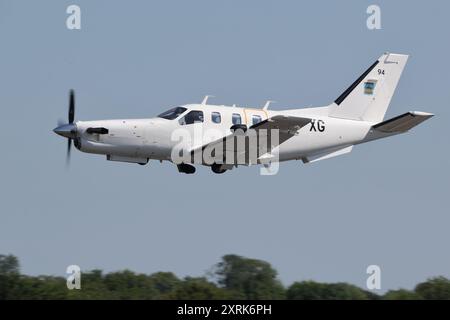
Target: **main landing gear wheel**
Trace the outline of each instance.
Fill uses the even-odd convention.
[[[227,169],[223,169],[222,166],[223,165],[217,164],[213,164],[211,167],[211,169],[214,173],[219,174],[221,174],[227,171]]]
[[[194,166],[187,164],[182,163],[182,164],[177,165],[178,171],[181,173],[190,174],[194,174],[196,170],[196,168]]]

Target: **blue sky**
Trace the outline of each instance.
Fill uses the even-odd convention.
[[[430,276],[450,276],[448,195],[449,187],[448,107],[450,99],[448,84],[450,46],[448,40],[448,1],[376,1],[381,8],[382,30],[369,31],[366,26],[366,10],[371,1],[92,1],[1,1],[0,5],[0,90],[2,153],[0,160],[0,253],[11,253],[19,256],[24,273],[63,275],[68,264],[79,264],[83,270],[98,268],[110,271],[128,268],[138,272],[174,271],[179,276],[202,275],[225,254],[233,253],[268,261],[278,270],[283,283],[309,279],[332,282],[344,281],[365,287],[367,266],[373,264],[381,266],[383,290],[412,286]],[[216,176],[207,168],[200,168],[194,176],[181,175],[170,163],[151,162],[148,166],[107,162],[104,157],[84,154],[74,150],[70,170],[65,169],[65,141],[52,133],[58,118],[66,119],[69,88],[75,88],[77,95],[76,120],[152,117],[171,106],[199,102],[205,94],[214,94],[213,103],[262,106],[267,99],[277,100],[274,109],[325,105],[331,102],[385,51],[411,54],[387,115],[391,117],[410,110],[428,111],[437,115],[410,133],[356,147],[351,155],[307,165],[297,162],[283,163],[277,176],[260,176],[258,167],[242,168]],[[78,4],[82,11],[82,30],[72,32],[65,27],[66,9],[69,4]]]

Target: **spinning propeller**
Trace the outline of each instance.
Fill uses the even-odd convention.
[[[53,130],[55,133],[68,139],[66,159],[67,164],[71,163],[70,162],[70,156],[71,152],[72,140],[76,138],[77,134],[77,127],[74,123],[75,111],[75,95],[73,90],[71,90],[69,96],[68,124],[58,123],[58,127]]]

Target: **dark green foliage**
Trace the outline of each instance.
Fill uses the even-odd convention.
[[[9,299],[13,298],[14,292],[17,292],[18,288],[20,284],[19,263],[18,260],[15,256],[9,255],[0,255],[0,300]]]
[[[22,276],[21,279],[20,284],[17,288],[17,290],[12,293],[11,299],[24,299],[29,300],[33,299],[48,300],[56,300],[67,299],[67,294],[69,293],[66,286],[66,279],[58,277],[45,276],[33,277],[26,276]]]
[[[386,293],[383,297],[383,299],[388,300],[419,300],[423,299],[421,296],[416,293],[415,292],[403,289],[398,289],[400,290],[391,290]]]
[[[93,270],[89,272],[83,272],[81,276],[81,290],[68,290],[66,286],[66,279],[62,277],[48,276],[28,276],[20,274],[18,259],[11,255],[0,255],[0,300],[9,299],[50,299],[54,300],[73,299],[176,299],[205,300],[228,299],[279,299],[324,300],[368,300],[384,299],[391,300],[450,299],[450,280],[443,277],[432,278],[417,285],[413,291],[401,289],[388,291],[385,295],[381,296],[346,283],[320,283],[312,281],[295,282],[286,289],[282,285],[277,278],[277,272],[266,262],[234,255],[226,255],[215,267],[211,275],[216,282],[212,282],[203,277],[188,277],[181,279],[169,272],[158,272],[150,275],[140,274],[127,270],[105,274],[100,270]]]
[[[450,280],[444,277],[437,277],[426,280],[428,281],[420,283],[415,287],[414,291],[404,290],[406,289],[394,290],[388,291],[383,298],[390,300],[450,300]]]
[[[227,255],[223,257],[221,262],[217,264],[215,274],[217,278],[219,285],[232,293],[233,298],[238,299],[283,299],[285,296],[283,287],[277,279],[277,272],[273,269],[269,263],[259,260],[246,258],[236,255]]]
[[[353,285],[342,283],[329,284],[310,281],[305,281],[303,282],[296,282],[289,287],[286,294],[288,299],[297,300],[366,300],[371,298],[365,291]]]
[[[158,294],[158,299],[168,299],[167,295],[175,291],[183,282],[179,279],[171,272],[158,272],[153,274],[149,277],[151,281],[153,286],[156,290]]]
[[[450,280],[443,277],[435,277],[437,278],[432,278],[423,283],[419,283],[415,288],[415,292],[419,295],[425,299],[430,300],[450,300]]]
[[[19,264],[18,260],[15,256],[11,255],[0,255],[0,275],[18,274],[19,272]]]
[[[177,286],[175,290],[167,295],[167,299],[172,299],[201,300],[210,300],[225,299],[229,298],[227,291],[217,287],[216,285],[212,283],[207,281],[206,278],[194,278],[188,277]]]
[[[173,292],[181,281],[172,273],[166,272],[159,272],[151,275],[137,274],[131,271],[127,270],[119,272],[110,273],[104,276],[100,270],[95,270],[88,273],[82,273],[82,290],[71,290],[69,293],[69,299],[113,299],[136,300],[165,299],[167,294]]]

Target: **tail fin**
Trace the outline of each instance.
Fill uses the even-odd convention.
[[[374,63],[345,91],[340,95],[330,107],[329,116],[339,118],[377,122],[382,121],[386,112],[399,80],[408,59],[408,55],[385,53]]]

